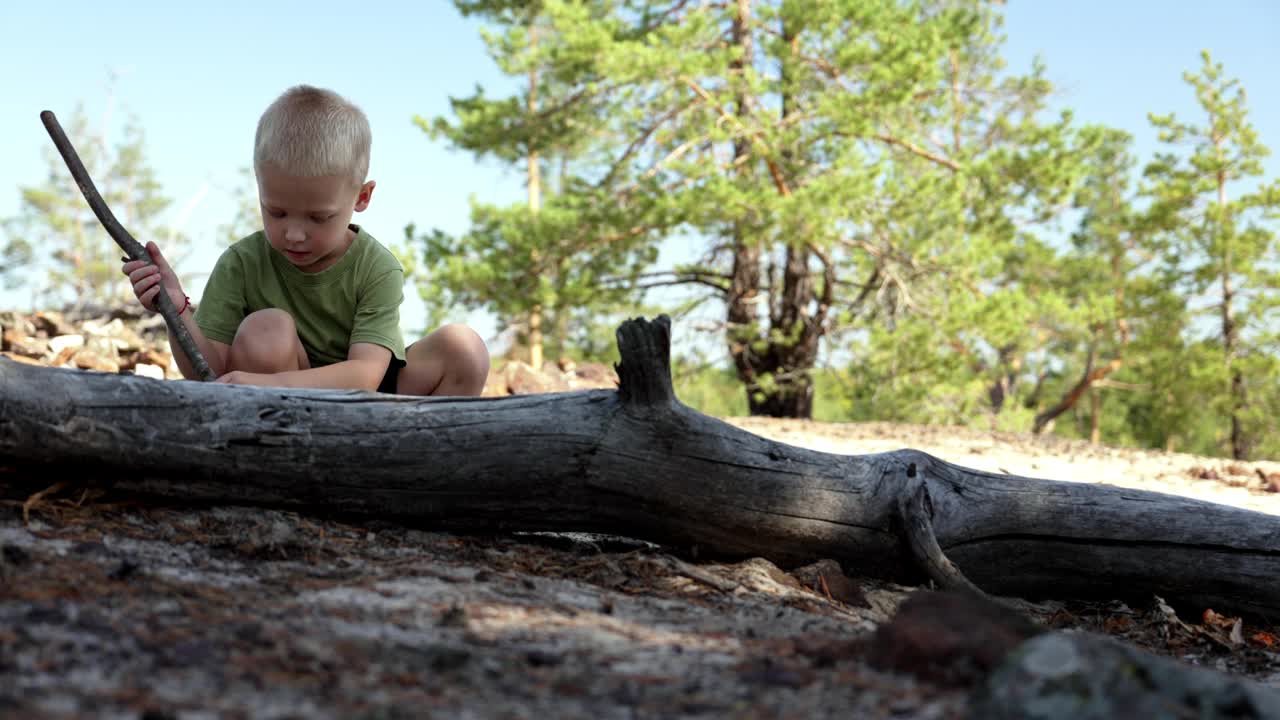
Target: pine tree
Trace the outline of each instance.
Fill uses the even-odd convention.
[[[739,109],[737,126],[751,142],[734,144],[732,167],[754,170],[736,173],[737,198],[709,181],[711,191],[691,201],[723,211],[709,227],[736,212],[728,297],[731,353],[749,390],[753,414],[808,416],[811,411],[812,371],[820,340],[834,330],[853,337],[857,372],[882,390],[871,403],[937,405],[939,419],[971,414],[1016,365],[1031,310],[1019,275],[1033,243],[1021,229],[1059,207],[1080,169],[1069,153],[1067,119],[1045,124],[1037,120],[1049,88],[1038,67],[1027,77],[1003,76],[997,50],[999,17],[984,3],[932,3],[913,7],[891,2],[850,4],[796,2],[758,5],[758,19],[733,35],[745,50],[733,57],[765,56],[758,68],[744,67],[742,86],[755,89],[753,99],[715,104]],[[745,32],[764,38],[762,48],[746,54]]]
[[[21,186],[20,214],[5,221],[4,269],[0,271],[10,287],[34,286],[43,302],[56,305],[118,302],[130,296],[126,280],[120,272],[120,250],[99,222],[52,144],[44,149],[49,173],[42,184]],[[171,205],[145,155],[145,136],[134,118],[126,123],[120,141],[111,146],[103,130],[92,130],[82,104],[63,126],[105,202],[122,225],[141,241],[156,240],[170,257],[178,257],[188,238],[161,223],[161,215]]]
[[[523,326],[531,364],[541,365],[547,324],[551,325],[553,352],[566,353],[574,313],[606,313],[633,298],[634,275],[656,254],[651,228],[630,211],[608,179],[592,181],[598,168],[590,154],[611,99],[596,64],[599,46],[611,42],[607,19],[610,3],[532,2],[517,0],[456,1],[463,14],[483,16],[500,29],[484,35],[492,55],[506,74],[523,79],[523,89],[510,97],[488,98],[482,88],[468,98],[452,98],[454,118],[415,119],[422,130],[481,156],[524,167],[528,201],[509,207],[472,203],[471,229],[457,238],[437,230],[418,235],[415,226],[407,229],[408,239],[422,249],[423,297],[433,315],[457,305],[492,310],[504,324]]]
[[[1136,321],[1134,307],[1143,301],[1136,294],[1150,287],[1140,277],[1141,268],[1149,263],[1153,255],[1140,228],[1133,206],[1134,158],[1129,150],[1133,139],[1128,133],[1101,127],[1084,128],[1077,153],[1086,164],[1085,178],[1076,190],[1073,205],[1084,212],[1068,249],[1043,266],[1042,284],[1071,299],[1057,314],[1047,354],[1053,364],[1069,371],[1069,375],[1053,370],[1045,373],[1059,375],[1064,382],[1050,382],[1057,395],[1052,401],[1045,392],[1027,400],[1037,410],[1031,430],[1039,434],[1064,413],[1076,410],[1081,399],[1089,399],[1088,427],[1081,434],[1097,445],[1102,439],[1102,384],[1124,368]]]
[[[1214,403],[1227,427],[1224,435],[1229,453],[1236,459],[1249,458],[1264,429],[1275,430],[1257,410],[1274,392],[1276,309],[1280,299],[1280,276],[1276,260],[1280,250],[1273,223],[1280,206],[1280,181],[1262,183],[1262,159],[1270,154],[1248,119],[1245,91],[1205,51],[1199,73],[1184,72],[1184,79],[1194,90],[1205,120],[1201,125],[1180,121],[1172,114],[1150,116],[1163,144],[1188,148],[1184,155],[1171,150],[1159,154],[1145,167],[1145,194],[1150,198],[1149,223],[1166,238],[1168,270],[1199,319],[1188,331],[1201,334],[1209,325],[1215,329],[1197,339],[1215,349],[1219,359],[1214,367],[1187,368],[1190,373],[1214,378],[1218,389]]]
[[[233,202],[235,208],[233,216],[225,223],[218,226],[217,235],[220,244],[228,246],[245,237],[262,229],[261,208],[257,192],[256,176],[252,168],[245,166],[238,170],[237,179],[231,187],[224,190]]]
[[[1083,168],[1073,157],[1069,116],[1045,123],[1041,117],[1050,88],[1037,65],[1027,77],[1007,74],[998,53],[1000,20],[993,3],[976,1],[924,3],[736,0],[731,3],[642,2],[568,3],[549,0],[539,5],[547,44],[590,49],[587,73],[560,72],[561,97],[600,100],[589,126],[576,134],[584,188],[616,217],[613,229],[701,237],[705,249],[695,261],[644,275],[640,286],[684,285],[699,288],[725,308],[725,342],[753,414],[811,417],[814,369],[823,340],[840,331],[852,345],[865,376],[877,376],[891,403],[921,390],[919,373],[946,366],[957,383],[938,394],[960,414],[970,413],[1036,344],[1026,285],[1049,257],[1026,229],[1066,207]],[[534,131],[555,134],[557,113],[540,113],[528,127],[509,118],[532,117],[517,97],[505,105],[477,105],[475,115],[504,130],[506,159],[525,158]],[[900,373],[893,353],[911,353],[912,373]],[[508,17],[508,37],[529,43]],[[563,50],[542,56],[558,60],[573,53]],[[892,347],[871,348],[869,338]]]

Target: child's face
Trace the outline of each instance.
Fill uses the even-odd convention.
[[[294,265],[305,272],[319,272],[333,265],[350,245],[351,237],[348,227],[353,212],[362,211],[368,206],[375,183],[371,180],[358,188],[353,188],[350,178],[344,176],[302,177],[288,175],[264,166],[258,173],[259,196],[265,232],[271,246]]]

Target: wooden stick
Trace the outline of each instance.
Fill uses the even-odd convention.
[[[39,114],[43,123],[86,200],[102,225],[130,259],[152,261],[144,246],[137,241],[117,220],[99,193],[71,143],[63,131],[53,112],[46,110]],[[203,381],[211,381],[216,378],[206,360],[178,315],[178,310],[162,286],[161,291],[157,293],[156,304],[169,329],[177,339],[181,348]]]

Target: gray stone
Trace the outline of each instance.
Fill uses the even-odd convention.
[[[1054,632],[1034,637],[1012,652],[976,691],[972,706],[972,717],[990,720],[1106,720],[1114,718],[1142,718],[1146,720],[1195,720],[1280,718],[1280,693],[1244,678],[1188,665],[1155,655],[1106,637],[1085,633]]]

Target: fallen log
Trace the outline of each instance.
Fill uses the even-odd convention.
[[[620,388],[499,398],[421,398],[363,392],[244,387],[35,367],[0,358],[0,463],[86,471],[123,489],[189,500],[281,506],[327,513],[357,514],[440,528],[608,532],[726,557],[762,556],[786,567],[831,556],[851,571],[901,582],[935,581],[937,586],[1032,598],[1141,598],[1158,594],[1177,604],[1275,618],[1280,607],[1280,517],[1155,492],[980,472],[910,449],[856,456],[822,453],[762,438],[682,405],[672,388],[669,364],[670,320],[628,320],[618,330]]]

